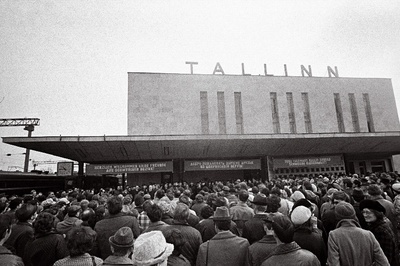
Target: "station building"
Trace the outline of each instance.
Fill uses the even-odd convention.
[[[349,173],[366,174],[370,172],[383,172],[394,171],[393,155],[400,154],[400,125],[391,80],[384,78],[342,78],[328,67],[330,77],[314,77],[302,66],[302,76],[240,75],[212,74],[128,73],[128,128],[126,136],[32,137],[4,137],[3,142],[66,158],[79,162],[79,174],[102,175],[123,174],[128,185],[182,181],[193,182],[204,180],[230,180],[260,178],[265,180],[279,177],[327,175]]]

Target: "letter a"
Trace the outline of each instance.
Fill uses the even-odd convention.
[[[213,72],[213,74],[217,74],[215,73],[220,72],[223,76],[224,74],[224,72],[219,62],[218,61]]]

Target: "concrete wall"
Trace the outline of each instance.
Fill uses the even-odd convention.
[[[236,123],[234,93],[241,92],[242,102],[244,134],[257,134],[274,133],[272,123],[270,92],[277,92],[281,133],[290,133],[286,92],[292,92],[294,105],[297,133],[306,133],[304,119],[304,111],[301,93],[308,92],[313,133],[324,133],[339,132],[334,101],[334,93],[340,93],[345,132],[354,132],[348,93],[354,93],[361,132],[368,132],[363,97],[363,93],[368,93],[376,132],[391,131],[399,131],[400,127],[393,91],[390,79],[361,78],[296,77],[212,75],[168,74],[154,73],[128,73],[128,135],[135,135],[202,134],[201,122],[200,91],[207,91],[208,101],[209,134],[219,134],[217,99],[217,92],[224,91],[226,118],[226,134],[237,134]]]

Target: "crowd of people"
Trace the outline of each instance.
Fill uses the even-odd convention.
[[[252,266],[283,265],[347,265],[351,266],[380,265],[399,266],[400,212],[400,177],[393,173],[379,173],[360,177],[356,175],[305,177],[272,180],[264,182],[260,180],[238,180],[226,182],[217,181],[192,183],[154,184],[124,188],[92,190],[73,189],[66,191],[49,192],[44,195],[35,191],[23,196],[13,195],[0,199],[0,265],[50,266],[101,265],[248,265]]]

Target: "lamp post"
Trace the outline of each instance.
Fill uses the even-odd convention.
[[[27,148],[26,151],[25,155],[24,172],[28,172],[29,163],[30,149]],[[28,137],[31,137],[32,133],[34,130],[34,126],[32,125],[28,125],[24,127],[25,128],[23,129],[28,131]]]

